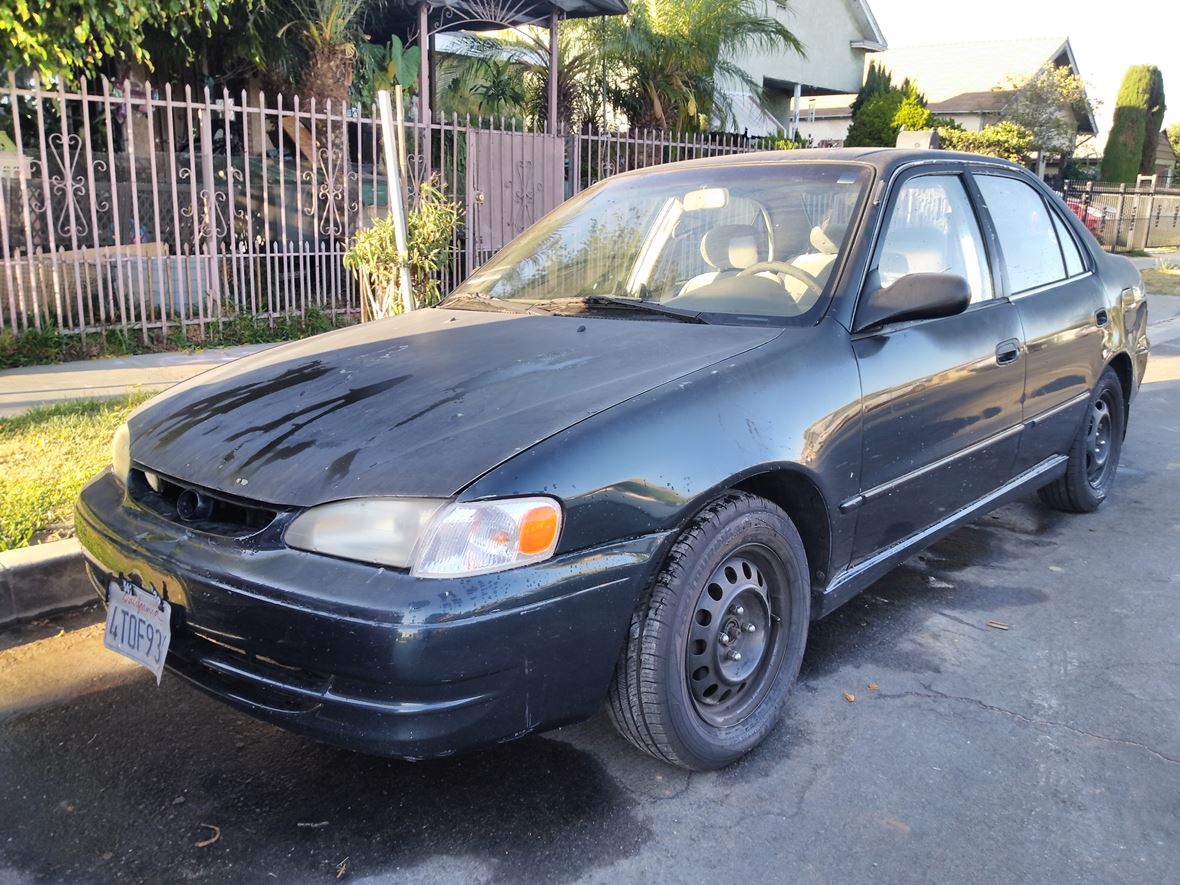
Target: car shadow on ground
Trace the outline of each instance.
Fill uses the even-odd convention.
[[[315,743],[246,718],[168,676],[162,692],[147,677],[0,725],[0,855],[20,873],[46,878],[162,880],[212,876],[218,881],[287,881],[334,876],[341,862],[349,875],[414,875],[415,868],[429,864],[429,877],[459,880],[569,881],[639,852],[650,838],[642,803],[675,796],[691,787],[690,776],[642,756],[612,732],[604,714],[582,725],[452,759],[411,763],[366,756]],[[744,783],[813,739],[792,711],[832,673],[864,664],[921,674],[938,672],[940,664],[907,638],[926,627],[933,613],[982,630],[989,610],[1040,603],[1047,595],[1021,573],[1018,557],[1047,546],[1061,517],[1033,503],[1018,503],[977,520],[915,557],[812,629],[798,690],[776,735],[744,761],[713,777]]]

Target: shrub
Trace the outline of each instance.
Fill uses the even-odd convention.
[[[453,234],[462,217],[462,207],[442,191],[437,178],[433,177],[420,185],[417,203],[407,215],[407,262],[412,290],[417,307],[435,303],[442,297],[437,274],[443,267]],[[403,306],[398,295],[400,262],[396,244],[394,216],[388,215],[374,221],[372,225],[356,234],[352,245],[344,256],[344,265],[357,276],[367,306],[366,315],[372,319],[402,312]]]
[[[944,127],[938,129],[942,149],[961,151],[1003,158],[1020,163],[1024,163],[1032,146],[1033,133],[1025,127],[1007,121],[1003,121],[986,127],[979,131],[969,131]]]

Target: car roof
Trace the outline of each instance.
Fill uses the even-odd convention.
[[[853,162],[873,166],[883,178],[900,167],[923,162],[958,163],[996,166],[1002,168],[1025,171],[1020,165],[1007,160],[970,153],[928,149],[882,148],[878,147],[847,147],[843,148],[814,148],[773,151],[756,151],[680,161],[624,173],[629,177],[663,170],[752,165],[805,163],[810,162]]]

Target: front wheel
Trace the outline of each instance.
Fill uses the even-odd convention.
[[[1108,367],[1101,376],[1093,392],[1084,417],[1070,450],[1066,473],[1039,491],[1041,499],[1050,508],[1073,513],[1095,512],[1106,498],[1113,485],[1118,466],[1124,434],[1126,413],[1122,385],[1115,372]]]
[[[810,592],[806,557],[799,535],[787,514],[769,501],[747,493],[729,492],[705,508],[679,537],[657,577],[634,614],[609,697],[609,712],[619,732],[641,750],[670,763],[694,770],[715,769],[735,761],[761,742],[777,723],[800,666],[809,624]]]

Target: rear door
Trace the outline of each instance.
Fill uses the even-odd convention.
[[[1013,305],[996,294],[992,264],[966,178],[956,170],[912,173],[893,189],[892,203],[871,266],[866,289],[886,285],[907,273],[938,272],[964,276],[972,288],[972,304],[957,316],[901,323],[852,337],[863,390],[863,442],[861,495],[847,506],[858,507],[854,561],[920,532],[1008,481],[1017,450],[1024,376],[1020,325]]]
[[[1054,204],[1033,184],[1006,170],[976,171],[973,176],[999,243],[1003,267],[1003,285],[1019,315],[1027,350],[1023,418],[1026,423],[1017,458],[1016,472],[1022,472],[1053,454],[1066,452],[1076,432],[1091,391],[1103,367],[1103,326],[1109,322],[1101,287],[1085,249],[1081,249]]]

